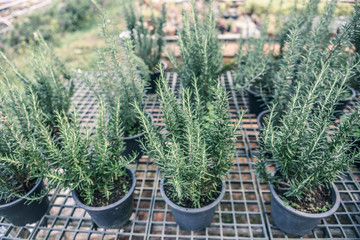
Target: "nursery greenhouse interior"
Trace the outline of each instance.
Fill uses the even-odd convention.
[[[282,239],[360,239],[360,1],[350,0],[0,0],[0,239],[116,239],[148,240],[187,239],[191,240]]]

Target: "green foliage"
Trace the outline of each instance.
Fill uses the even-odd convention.
[[[166,21],[166,13],[164,3],[162,6],[161,16],[155,17],[153,11],[148,25],[143,16],[137,16],[135,10],[135,6],[133,1],[129,1],[123,0],[122,3],[123,8],[127,25],[127,29],[130,31],[131,39],[134,42],[136,55],[140,57],[145,63],[148,67],[150,71],[154,71],[159,63],[161,58],[161,56],[165,43],[163,38],[164,36],[163,28]]]
[[[326,10],[320,18],[319,23],[314,26],[314,19],[319,1],[312,1],[306,6],[305,10],[300,13],[300,16],[289,21],[289,25],[284,28],[284,33],[288,34],[284,40],[282,50],[280,56],[276,58],[266,55],[263,50],[266,42],[264,40],[264,31],[260,40],[253,40],[247,45],[255,46],[248,51],[247,55],[238,57],[241,70],[237,77],[238,88],[251,88],[261,94],[265,100],[271,99],[271,103],[275,104],[275,112],[277,113],[273,120],[277,122],[289,105],[291,97],[295,94],[296,87],[299,83],[304,86],[311,85],[313,81],[314,74],[319,74],[321,67],[321,63],[329,62],[329,68],[338,68],[342,65],[345,65],[351,53],[346,49],[352,46],[349,41],[356,32],[356,27],[360,22],[360,15],[358,11],[355,12],[349,23],[343,26],[341,33],[334,39],[330,39],[329,34],[329,25],[332,20],[336,4],[336,1],[330,2],[326,5]]]
[[[285,191],[285,196],[301,199],[306,191],[312,193],[315,189],[325,187],[329,188],[334,180],[347,170],[359,153],[351,151],[352,141],[348,141],[352,133],[352,126],[360,126],[359,108],[355,109],[353,114],[349,115],[339,127],[332,127],[334,119],[334,109],[345,89],[344,85],[351,75],[354,68],[359,62],[353,63],[337,68],[332,68],[330,62],[322,62],[319,71],[313,71],[312,84],[305,86],[299,82],[288,106],[279,120],[279,125],[273,124],[273,119],[276,114],[274,105],[260,138],[260,159],[256,165],[257,174],[262,180],[270,182],[277,188]],[[267,169],[268,163],[274,163],[277,169],[277,174],[273,177]]]
[[[315,27],[311,27],[309,33],[304,33],[302,27],[310,24],[308,23],[301,23],[301,20],[295,23],[286,42],[287,48],[281,61],[280,69],[273,80],[274,95],[273,102],[276,106],[275,112],[279,114],[273,119],[277,122],[286,108],[289,106],[290,100],[294,93],[298,82],[305,87],[314,83],[314,76],[320,73],[322,64],[328,63],[330,69],[335,70],[346,64],[349,59],[350,53],[347,49],[352,47],[350,40],[354,34],[356,28],[360,23],[360,15],[357,10],[348,23],[343,26],[340,34],[335,39],[330,39],[329,34],[328,27],[334,13],[336,1],[328,3],[325,13],[321,16],[319,24]],[[320,88],[326,88],[325,84],[320,82]],[[307,20],[312,24],[313,20],[309,18]],[[324,74],[333,74],[330,70]],[[345,93],[339,97],[343,98]]]
[[[270,85],[266,82],[272,77],[271,74],[273,74],[276,61],[274,57],[271,53],[267,54],[264,54],[264,46],[268,43],[268,39],[266,35],[267,29],[267,23],[262,28],[260,38],[250,38],[246,40],[239,40],[239,50],[235,58],[238,65],[239,70],[237,73],[236,78],[235,89],[242,91],[245,89],[253,89],[256,91],[263,92],[264,94],[270,92],[270,90],[266,88]],[[244,48],[246,52],[244,54]]]
[[[193,92],[188,88],[182,90],[182,97],[180,102],[171,91],[163,75],[158,85],[158,94],[160,99],[164,122],[166,126],[164,135],[161,134],[157,127],[153,125],[140,108],[137,108],[141,116],[140,118],[145,132],[146,143],[144,147],[150,155],[154,158],[155,162],[165,176],[166,180],[165,184],[173,193],[172,199],[176,200],[177,204],[181,205],[188,201],[192,202],[194,207],[201,207],[201,201],[204,199],[209,199],[214,193],[218,192],[222,177],[226,175],[232,164],[233,155],[235,150],[234,132],[238,128],[230,125],[228,110],[227,95],[226,91],[219,85],[210,88],[211,100],[207,106],[200,96],[200,91],[198,88],[197,78],[193,80]],[[206,106],[210,109],[205,111]]]
[[[49,11],[48,10],[40,11],[20,19],[14,23],[14,27],[7,33],[8,37],[4,42],[10,46],[21,46],[29,44],[33,44],[35,42],[34,37],[34,33],[38,31],[42,33],[43,37],[46,41],[50,41],[54,40],[53,36],[58,30],[59,26],[57,21],[51,15],[47,13]]]
[[[299,4],[305,2],[312,2],[310,1],[286,0],[266,0],[260,1],[254,0],[250,0],[245,2],[245,8],[248,12],[252,12],[259,15],[264,14],[270,13],[285,16],[291,16],[293,12],[294,6],[300,11],[304,9],[304,5]],[[340,2],[336,4],[335,16],[349,16],[354,12],[354,8],[348,3],[344,2]],[[320,6],[316,10],[316,14],[323,14],[326,10],[325,6],[327,3],[327,1],[323,0],[318,2],[320,2]]]
[[[34,47],[33,56],[31,63],[33,72],[30,74],[22,74],[19,69],[9,61],[7,57],[2,52],[1,54],[3,58],[7,63],[15,74],[18,80],[25,85],[25,90],[30,97],[31,91],[35,94],[41,111],[46,115],[47,123],[51,130],[51,131],[55,131],[56,125],[56,112],[67,112],[71,103],[71,98],[73,91],[73,84],[70,72],[66,69],[64,65],[57,57],[46,43],[41,34],[37,33],[37,39],[38,44]]]
[[[33,186],[31,183],[38,180],[39,178],[43,178],[45,173],[51,167],[43,153],[43,149],[38,140],[38,136],[34,122],[36,116],[39,112],[39,108],[35,94],[27,95],[10,83],[5,71],[1,68],[0,105],[0,203],[2,204],[24,196]],[[39,115],[39,120],[43,122],[43,116]],[[29,200],[33,200],[39,196],[34,196]]]
[[[302,48],[314,40],[310,35],[319,2],[319,0],[310,2],[300,11],[297,5],[292,8],[292,13],[290,19],[284,23],[278,34],[278,41],[280,45],[280,55],[276,57],[273,56],[273,52],[265,52],[266,45],[274,43],[269,41],[267,34],[269,12],[267,12],[265,23],[261,31],[261,35],[259,39],[251,38],[247,41],[245,54],[243,54],[243,42],[241,42],[237,59],[240,69],[237,78],[237,89],[250,88],[260,93],[265,100],[274,95],[284,96],[277,93],[277,88],[281,88],[282,92],[288,90],[295,78],[297,72],[297,66],[302,57],[301,54]],[[323,21],[319,24],[317,29],[326,30],[331,19],[327,21]],[[329,16],[331,15],[328,11],[325,15]],[[323,47],[328,42],[324,42]],[[276,104],[278,99],[275,100]]]
[[[185,88],[191,88],[193,85],[193,80],[195,77],[198,81],[199,93],[205,102],[211,99],[211,88],[217,85],[217,81],[221,70],[223,56],[221,47],[219,43],[217,30],[213,12],[211,8],[203,15],[204,19],[201,20],[196,9],[194,1],[193,0],[190,14],[184,11],[183,12],[183,28],[179,34],[178,44],[180,48],[181,65],[180,66],[174,56],[170,56],[170,59],[175,68],[176,68],[182,83]]]
[[[123,127],[121,121],[121,107],[120,98],[116,98],[117,105],[111,107],[107,107],[104,100],[98,95],[99,104],[98,113],[95,130],[91,134],[87,128],[82,128],[75,112],[71,119],[64,112],[58,113],[59,131],[59,140],[61,143],[61,148],[57,147],[47,129],[42,123],[40,117],[36,119],[41,137],[47,157],[52,164],[52,169],[47,172],[46,176],[53,186],[61,186],[65,188],[75,189],[84,199],[86,204],[90,206],[94,203],[94,193],[100,193],[102,197],[108,200],[116,182],[127,174],[125,167],[132,159],[126,159],[121,155],[124,149],[123,134]],[[125,184],[121,186],[126,193],[127,189]]]
[[[145,95],[144,91],[145,83],[142,79],[139,71],[140,67],[138,58],[134,52],[132,41],[127,39],[120,39],[120,43],[108,32],[108,19],[105,13],[101,13],[102,35],[106,43],[106,47],[98,50],[98,58],[97,67],[98,71],[97,76],[89,79],[91,83],[90,86],[96,85],[98,89],[92,88],[95,92],[99,91],[104,95],[107,104],[113,108],[117,105],[117,98],[120,98],[121,105],[120,114],[122,124],[123,124],[125,136],[132,136],[141,132],[140,126],[137,117],[137,113],[133,102],[137,102],[141,108],[143,108]]]
[[[63,33],[64,32],[75,31],[84,28],[92,18],[95,12],[95,9],[91,3],[91,1],[85,0],[56,0],[52,5],[52,6],[43,10],[21,18],[14,25],[14,26],[7,35],[8,35],[7,39],[4,39],[6,44],[19,47],[28,44],[36,43],[33,34],[38,31],[42,33],[45,40],[50,41],[55,40],[54,35],[59,32]]]
[[[85,26],[88,21],[90,21],[96,11],[95,12],[95,8],[89,0],[59,0],[54,6],[51,10],[51,14],[55,17],[58,23],[60,32],[73,31],[79,30]]]

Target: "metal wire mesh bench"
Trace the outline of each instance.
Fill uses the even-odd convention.
[[[217,209],[212,223],[206,230],[199,232],[187,232],[180,229],[176,224],[169,208],[161,197],[159,187],[160,175],[151,159],[145,155],[136,164],[132,164],[132,168],[136,169],[137,183],[135,194],[133,215],[127,225],[119,229],[106,229],[98,228],[93,224],[89,215],[82,209],[76,207],[70,191],[57,190],[50,193],[51,206],[47,214],[38,223],[17,229],[4,219],[0,217],[0,239],[140,239],[158,240],[163,239],[274,239],[293,239],[297,237],[287,235],[281,231],[273,224],[270,213],[270,192],[267,185],[257,181],[254,171],[254,165],[258,151],[257,139],[259,132],[255,117],[247,113],[244,118],[241,130],[237,133],[236,156],[226,182],[226,194]],[[336,214],[323,220],[316,229],[302,238],[309,239],[360,239],[360,170],[354,167],[351,172],[345,173],[344,177],[335,182],[342,199],[341,205]],[[97,102],[95,98],[85,84],[77,81],[73,102],[79,114],[80,119],[84,126],[93,127],[96,117]],[[232,121],[236,121],[239,111],[247,106],[246,97],[232,88],[232,73],[228,72],[220,78],[230,95],[229,106]],[[146,104],[146,110],[153,115],[155,124],[164,125],[161,118],[160,105],[155,95],[148,97]],[[176,73],[166,73],[166,79],[174,91],[179,91],[179,84]]]

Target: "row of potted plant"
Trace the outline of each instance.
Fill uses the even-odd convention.
[[[72,90],[71,77],[47,47],[39,48],[41,62],[34,60],[35,64],[45,68],[34,68],[34,76],[26,77],[4,56],[12,70],[23,85],[25,93],[11,84],[6,74],[6,69],[2,69],[4,79],[1,93],[0,150],[1,171],[0,213],[18,226],[36,221],[46,213],[48,207],[47,190],[42,189],[44,179],[49,189],[60,187],[70,188],[77,205],[87,210],[97,226],[108,228],[120,227],[127,222],[132,212],[132,201],[136,180],[134,173],[128,166],[143,151],[130,148],[124,136],[143,137],[142,147],[154,160],[163,175],[161,182],[161,192],[164,199],[170,206],[176,222],[185,230],[200,230],[209,225],[217,205],[221,201],[225,190],[224,179],[231,166],[234,155],[234,136],[244,113],[239,113],[239,123],[231,125],[229,119],[227,93],[219,84],[222,55],[211,8],[204,19],[199,18],[193,5],[190,13],[184,12],[184,27],[179,36],[180,57],[183,65],[178,65],[175,56],[170,57],[176,68],[182,83],[181,96],[176,96],[169,87],[160,68],[161,75],[157,89],[166,129],[158,129],[144,110],[145,80],[142,71],[144,64],[134,50],[133,41],[124,39],[119,42],[111,36],[107,30],[108,18],[101,12],[102,33],[108,47],[99,50],[97,75],[80,75],[93,91],[99,102],[98,116],[95,129],[92,133],[81,127],[74,110],[69,114],[69,104],[55,103],[69,103]],[[271,62],[271,57],[262,56],[263,47],[255,48],[256,55],[249,50],[248,59],[258,60],[258,64],[250,65],[246,83],[252,83],[270,73],[275,93],[271,98],[273,103],[260,138],[260,158],[256,165],[256,171],[261,179],[270,183],[272,195],[272,213],[275,224],[286,232],[301,235],[312,229],[319,219],[336,211],[339,201],[336,187],[332,187],[333,181],[359,157],[359,150],[352,150],[351,127],[360,128],[359,107],[344,118],[338,127],[332,128],[337,103],[341,100],[346,82],[359,62],[349,60],[342,65],[338,58],[359,25],[360,11],[355,11],[352,21],[344,27],[343,33],[337,39],[327,42],[335,47],[329,50],[323,46],[325,28],[320,26],[310,31],[310,40],[302,37],[302,28],[311,29],[310,20],[293,19],[289,25],[289,33],[284,42],[284,53],[274,65],[279,70],[269,71],[265,63]],[[18,210],[20,205],[23,212],[29,214],[37,207],[36,214],[33,218],[18,217],[20,213],[10,214],[7,207]],[[333,5],[329,2],[327,13],[322,18],[324,23],[330,18]],[[27,211],[24,200],[35,200]],[[277,171],[271,173],[268,169],[274,163]],[[255,42],[262,46],[265,40],[260,38]],[[246,70],[248,65],[242,61],[240,67]],[[314,3],[309,3],[308,10],[312,9]],[[296,216],[305,217],[299,221]]]
[[[161,14],[157,18],[152,10],[149,21],[145,21],[144,17],[136,9],[134,1],[122,1],[122,5],[128,31],[131,39],[134,45],[136,55],[143,61],[147,68],[141,70],[142,76],[149,81],[148,83],[147,92],[151,94],[156,93],[156,79],[160,78],[160,73],[157,68],[160,61],[162,65],[162,69],[166,70],[167,64],[161,60],[162,54],[164,45],[165,45],[163,28],[166,20],[166,16],[165,5],[162,5]]]
[[[135,139],[144,138],[142,145],[144,149],[155,161],[164,175],[161,191],[165,200],[172,208],[175,219],[182,228],[189,230],[201,230],[210,223],[216,207],[224,195],[225,185],[223,178],[230,169],[234,155],[235,143],[234,134],[240,122],[235,125],[230,124],[226,91],[218,83],[217,78],[220,72],[221,54],[217,39],[214,21],[211,13],[205,23],[199,20],[193,7],[193,12],[187,15],[185,28],[181,40],[191,42],[201,40],[193,45],[182,44],[183,66],[178,66],[183,85],[180,102],[168,86],[163,74],[158,82],[157,93],[160,99],[165,125],[165,133],[152,124],[152,118],[144,111],[145,87],[146,81],[141,70],[141,63],[131,40],[123,39],[119,42],[109,35],[107,15],[101,12],[102,34],[108,46],[98,51],[99,57],[96,74],[91,75],[83,74],[76,77],[84,80],[98,99],[99,104],[95,130],[91,132],[80,125],[75,109],[69,109],[72,86],[71,75],[64,75],[67,71],[39,35],[42,44],[39,48],[39,54],[35,54],[34,64],[44,69],[34,68],[34,76],[26,77],[3,55],[11,69],[23,84],[24,92],[12,85],[3,69],[4,82],[1,109],[1,159],[2,180],[0,213],[16,226],[20,226],[37,221],[47,212],[49,201],[46,195],[48,190],[61,187],[70,189],[77,205],[85,209],[97,225],[104,228],[118,228],[127,222],[131,215],[133,194],[136,184],[136,176],[128,165],[141,155],[142,151],[133,145]],[[187,52],[191,48],[196,49],[200,55],[196,61],[185,61]],[[22,212],[8,213],[8,207],[17,210],[20,204]],[[24,213],[30,217],[32,212],[37,213],[30,218],[21,217]],[[193,31],[189,24],[195,24],[197,31]],[[32,202],[29,206],[22,204],[27,200]],[[10,180],[12,185],[4,184]],[[46,182],[47,190],[42,182]],[[41,61],[36,60],[39,55]],[[160,65],[159,72],[163,72]]]

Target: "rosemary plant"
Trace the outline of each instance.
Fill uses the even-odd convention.
[[[98,49],[98,63],[97,61],[98,75],[94,78],[90,78],[91,83],[97,87],[104,96],[107,103],[113,110],[117,104],[117,99],[120,98],[121,105],[120,114],[125,136],[132,136],[141,132],[140,124],[137,118],[137,113],[133,103],[135,101],[139,104],[140,108],[144,108],[144,101],[145,95],[144,91],[145,83],[142,79],[138,70],[139,68],[139,60],[134,52],[132,40],[126,39],[121,39],[121,43],[117,42],[109,32],[108,27],[108,19],[105,13],[101,13],[100,15],[102,23],[102,35],[107,45],[102,49]],[[93,89],[96,93],[97,89],[93,88]]]
[[[218,40],[218,34],[214,18],[214,14],[211,7],[208,12],[204,14],[204,19],[200,19],[193,0],[190,14],[184,11],[183,12],[183,28],[179,35],[178,43],[180,50],[181,66],[179,64],[174,56],[170,55],[170,59],[175,68],[176,68],[182,83],[185,88],[189,88],[193,87],[193,80],[196,78],[198,82],[199,92],[200,96],[206,101],[211,99],[211,88],[217,85],[218,76],[221,72],[223,55],[222,54],[222,50]]]
[[[231,167],[235,147],[234,136],[237,126],[231,126],[229,119],[227,98],[227,93],[219,84],[210,88],[212,100],[208,106],[212,106],[208,111],[204,111],[205,105],[200,96],[197,79],[193,79],[193,92],[188,88],[182,90],[182,99],[179,103],[175,96],[168,87],[163,75],[158,83],[158,94],[160,98],[162,112],[165,125],[165,133],[163,136],[155,125],[153,126],[142,110],[137,107],[143,127],[146,133],[146,142],[143,146],[154,159],[161,171],[166,176],[165,185],[170,193],[169,198],[178,205],[193,208],[199,208],[216,199],[217,194],[221,189],[221,180],[227,173]]]
[[[134,42],[136,55],[140,57],[145,63],[148,67],[150,72],[156,71],[156,68],[160,61],[163,48],[165,43],[163,38],[164,36],[163,28],[166,21],[166,13],[164,3],[162,6],[161,14],[159,17],[155,17],[154,13],[152,12],[149,25],[145,20],[143,16],[139,16],[135,11],[135,6],[133,1],[129,1],[123,0],[122,4],[125,16],[127,27],[130,32],[131,40]]]
[[[58,148],[54,142],[50,134],[46,130],[46,126],[42,124],[40,118],[36,119],[46,151],[45,152],[52,164],[52,169],[45,174],[51,184],[55,186],[61,186],[65,188],[75,189],[82,198],[83,203],[89,206],[104,206],[112,203],[118,200],[113,198],[112,195],[116,190],[125,195],[130,188],[131,184],[131,179],[128,175],[125,167],[132,159],[128,159],[123,157],[124,144],[122,139],[123,135],[123,128],[121,120],[121,98],[116,98],[117,105],[111,107],[107,106],[102,98],[98,96],[99,103],[97,123],[94,132],[90,133],[86,127],[82,129],[76,115],[76,110],[71,120],[64,112],[58,114],[59,132],[60,130],[59,138],[62,143],[62,148]]]
[[[241,87],[254,88],[259,91],[266,103],[275,105],[275,115],[273,121],[277,122],[290,104],[290,99],[295,93],[298,82],[304,86],[313,84],[314,75],[319,73],[321,69],[321,64],[329,62],[329,67],[335,69],[342,65],[346,65],[350,54],[346,49],[352,46],[349,41],[356,31],[356,26],[359,26],[360,15],[359,11],[355,11],[349,23],[343,26],[341,33],[334,39],[330,39],[328,27],[333,18],[333,16],[336,6],[336,1],[330,1],[326,6],[324,13],[321,15],[319,23],[315,26],[313,24],[316,13],[312,9],[317,7],[320,1],[310,1],[307,6],[301,13],[299,17],[290,21],[286,26],[288,34],[284,41],[282,53],[274,63],[274,58],[264,55],[263,50],[265,41],[261,38],[253,48],[249,50],[247,55],[239,58],[244,64],[239,63],[241,69],[237,79],[238,84]],[[309,15],[305,15],[304,11],[309,11]],[[331,75],[331,70],[326,73]],[[333,49],[328,47],[333,45]]]
[[[332,127],[334,116],[334,108],[344,91],[344,85],[351,75],[354,68],[359,62],[349,64],[337,69],[332,68],[330,62],[322,64],[319,72],[314,75],[312,84],[307,86],[298,84],[287,109],[279,120],[281,126],[273,125],[273,119],[276,114],[274,105],[272,108],[265,127],[260,139],[260,159],[256,164],[257,175],[263,180],[273,184],[278,191],[284,192],[284,197],[291,202],[299,200],[307,202],[312,200],[316,193],[330,188],[334,180],[341,176],[359,155],[359,151],[355,152],[351,150],[352,141],[348,140],[352,133],[352,127],[360,125],[359,108],[355,109],[355,113],[347,117],[339,127]],[[269,163],[274,163],[278,174],[272,175],[267,169]],[[326,211],[329,209],[314,209],[310,207],[306,211]]]
[[[43,154],[43,150],[41,145],[38,140],[38,136],[35,131],[36,127],[33,123],[35,116],[39,112],[37,100],[34,94],[29,95],[23,94],[21,90],[15,88],[10,82],[5,71],[1,68],[0,105],[0,204],[7,203],[22,197],[34,187],[39,179],[44,177],[45,173],[49,168],[49,164],[46,158]],[[38,196],[31,196],[30,200],[35,200]],[[44,120],[41,114],[39,121]]]
[[[2,52],[1,54],[3,58],[11,68],[18,80],[24,84],[28,95],[32,95],[31,91],[35,94],[40,108],[46,116],[47,125],[49,126],[51,131],[56,135],[56,112],[67,112],[71,103],[71,97],[73,93],[73,86],[72,77],[70,73],[54,53],[44,40],[41,34],[37,33],[37,39],[38,43],[34,49],[31,64],[33,70],[32,74],[23,74]]]
[[[266,88],[270,85],[266,82],[272,79],[271,73],[273,75],[275,64],[275,60],[272,54],[264,54],[264,47],[267,42],[266,31],[266,27],[262,29],[262,33],[260,38],[252,38],[245,40],[247,41],[241,40],[239,42],[239,51],[236,56],[236,60],[238,64],[239,70],[236,76],[236,80],[235,89],[242,91],[245,89],[251,89],[255,90],[259,92],[264,96],[270,92],[270,90]],[[246,46],[246,54],[243,54],[243,51]]]

